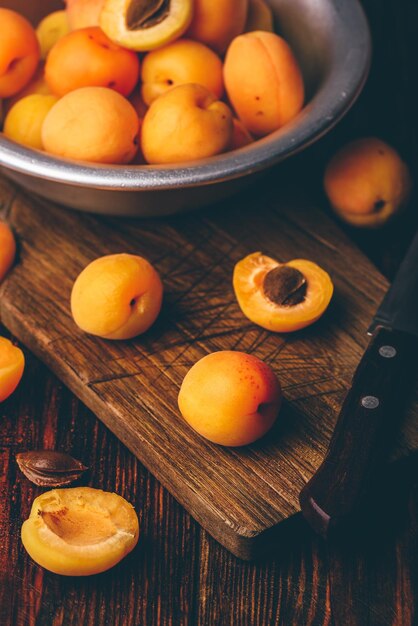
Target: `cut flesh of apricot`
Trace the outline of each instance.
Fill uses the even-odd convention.
[[[58,574],[76,576],[96,574],[111,568],[126,556],[136,545],[139,535],[138,519],[134,509],[126,500],[117,494],[87,487],[65,489],[56,489],[45,493],[35,499],[29,517],[22,526],[22,541],[25,548],[34,561],[43,567]]]
[[[23,352],[17,347],[12,344],[10,340],[0,337],[0,402],[2,402],[12,394],[18,385],[23,374],[25,362]]]
[[[258,252],[249,255],[237,263],[234,269],[233,282],[234,290],[241,310],[251,321],[268,330],[279,332],[291,332],[305,327],[315,322],[326,310],[333,294],[333,285],[329,275],[317,265],[311,261],[300,259],[293,260],[286,263],[281,263]]]

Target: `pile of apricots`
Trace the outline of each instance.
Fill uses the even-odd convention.
[[[298,63],[288,43],[274,32],[271,10],[264,0],[134,0],[128,3],[123,0],[67,0],[65,9],[47,15],[35,29],[23,16],[11,10],[0,8],[0,97],[3,101],[3,132],[7,137],[28,147],[45,151],[59,157],[106,164],[167,164],[197,160],[240,148],[284,126],[300,112],[304,103],[304,83]]]

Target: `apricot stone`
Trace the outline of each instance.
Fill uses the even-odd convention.
[[[272,11],[268,4],[262,0],[249,0],[248,15],[245,28],[245,32],[257,31],[261,30],[262,31],[274,32],[274,24]]]
[[[214,95],[202,86],[193,84],[187,84],[173,88],[158,98],[152,103],[145,116],[143,122],[141,138],[141,148],[147,163],[173,163],[198,159],[215,155],[224,151],[230,144],[232,136],[232,113],[226,104],[216,99]]]
[[[1,283],[11,268],[14,262],[16,253],[16,242],[13,233],[7,224],[0,220],[0,283]]]
[[[104,0],[66,0],[66,12],[69,26],[71,30],[76,30],[88,27],[97,26],[99,25],[99,17],[104,4]]]
[[[92,86],[111,88],[125,96],[129,95],[133,90],[138,80],[140,68],[138,56],[134,52],[124,49],[110,40],[99,27],[92,27],[71,32],[59,40],[53,47],[48,56],[45,67],[45,74],[46,80],[52,92],[58,96],[62,96],[78,88]]]
[[[17,347],[12,344],[10,340],[0,337],[0,402],[2,402],[8,398],[16,389],[22,377],[24,369],[25,363],[23,352]]]
[[[236,37],[228,49],[224,66],[224,80],[229,99],[239,117],[249,131],[256,136],[264,136],[278,129],[293,119],[302,108],[304,100],[304,86],[301,71],[290,47],[284,40],[276,34],[262,31],[256,31]]]
[[[248,8],[248,0],[194,0],[194,6],[193,19],[187,32],[186,36],[201,42],[207,45],[220,54],[223,54],[232,40],[243,32],[246,24]]]
[[[401,210],[408,198],[411,187],[411,177],[407,166],[396,151],[386,143],[376,138],[362,138],[349,143],[334,155],[327,167],[324,178],[324,187],[332,208],[345,221],[355,226],[366,227],[380,227]]]
[[[174,87],[182,84],[195,83],[203,86],[213,93],[217,98],[221,98],[223,91],[223,84],[222,63],[220,59],[210,48],[198,42],[186,39],[181,39],[151,52],[145,56],[142,66],[142,94],[144,102],[149,105],[159,96]]]
[[[40,150],[43,150],[42,133],[42,129],[45,118],[51,109],[59,100],[56,96],[50,95],[32,94],[21,99],[10,109],[6,117],[4,125],[4,133],[8,138],[28,147]]]
[[[21,536],[24,547],[34,561],[46,569],[60,575],[81,576],[96,574],[108,570],[122,560],[136,546],[139,536],[139,524],[137,515],[131,504],[117,494],[87,487],[78,487],[65,489],[54,489],[39,496],[34,500],[29,517],[22,525]]]
[[[31,79],[35,72],[40,58],[40,50],[35,31],[29,21],[19,14],[11,10],[0,7],[0,98],[8,98],[21,91]]]
[[[88,265],[80,274],[74,284],[71,296],[71,308],[73,317],[77,325],[85,332],[108,339],[130,339],[148,330],[155,321],[161,309],[163,290],[161,279],[152,265],[143,257],[127,254],[116,254],[99,258]]]
[[[114,90],[97,87],[87,87],[70,92],[59,100],[52,108],[46,116],[42,129],[42,142],[46,151],[58,156],[72,159],[102,163],[120,164],[129,163],[134,157],[137,151],[139,122],[137,114],[131,104],[123,97]]]
[[[45,59],[53,46],[54,46],[56,42],[69,32],[68,18],[65,10],[60,11],[56,11],[46,16],[39,24],[36,30],[36,32],[40,46],[41,54],[41,58]]]
[[[215,443],[226,446],[241,446],[249,444],[265,435],[275,421],[279,412],[282,397],[280,384],[271,367],[256,357],[242,352],[234,351],[219,351],[206,356],[196,363],[186,375],[181,386],[178,398],[180,412],[191,427],[204,437]]]

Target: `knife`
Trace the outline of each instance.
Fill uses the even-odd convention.
[[[299,498],[303,515],[316,532],[326,537],[330,530],[359,510],[367,495],[378,470],[391,446],[401,419],[402,409],[417,361],[418,351],[418,231],[393,282],[376,314],[368,332],[373,337],[354,374],[351,387],[342,406],[327,453],[320,467],[301,491]]]

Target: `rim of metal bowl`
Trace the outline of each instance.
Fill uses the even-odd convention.
[[[338,122],[354,103],[363,88],[369,70],[371,54],[371,40],[366,17],[358,0],[346,0],[338,3],[339,18],[346,26],[346,31],[335,38],[334,63],[317,92],[300,113],[290,124],[244,148],[193,163],[164,166],[127,166],[88,164],[58,158],[39,151],[29,149],[17,144],[0,134],[0,166],[34,177],[83,187],[118,190],[157,190],[190,187],[230,180],[254,173],[275,164],[315,142]]]

